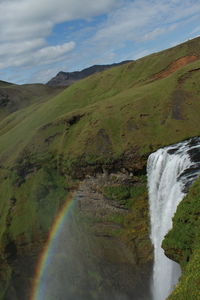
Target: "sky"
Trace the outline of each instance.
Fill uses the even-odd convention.
[[[173,46],[200,35],[200,0],[194,0],[0,0],[0,80],[21,84],[37,82],[45,83],[61,71],[69,72],[83,69],[95,64],[109,64],[125,60],[136,59]]]

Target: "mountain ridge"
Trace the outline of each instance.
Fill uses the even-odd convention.
[[[85,68],[80,71],[67,72],[61,71],[54,77],[47,82],[47,85],[50,86],[68,86],[79,80],[83,79],[95,73],[101,72],[110,68],[122,65],[133,61],[131,60],[122,61],[122,62],[106,65],[93,65],[87,68]]]

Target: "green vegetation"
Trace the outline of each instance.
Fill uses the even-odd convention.
[[[144,181],[143,184],[133,185],[135,186],[126,185],[122,185],[106,186],[103,191],[104,196],[112,200],[114,200],[118,202],[119,204],[128,209],[130,209],[133,205],[135,199],[136,199],[146,192],[146,181]]]
[[[179,205],[176,213],[173,220],[173,228],[167,235],[163,243],[163,246],[167,255],[171,258],[176,261],[181,265],[183,273],[178,284],[172,295],[167,299],[172,300],[196,300],[200,299],[200,292],[199,288],[200,284],[200,217],[200,179],[198,179],[193,185],[187,195],[182,201]]]
[[[104,188],[104,195],[109,198],[117,201],[121,204],[125,204],[127,200],[130,196],[130,190],[128,186],[108,186]]]
[[[199,87],[199,79],[198,72],[189,72],[200,67],[199,60],[190,63],[165,78],[155,80],[153,76],[169,66],[173,62],[184,55],[193,55],[197,52],[190,46],[195,42],[197,50],[200,43],[198,39],[160,53],[151,55],[137,61],[111,69],[82,80],[68,88],[57,96],[45,101],[35,103],[6,117],[0,124],[0,154],[7,166],[11,166],[20,154],[26,147],[37,153],[43,153],[48,150],[63,156],[63,166],[68,170],[76,164],[92,164],[112,161],[120,158],[125,151],[137,148],[138,154],[144,154],[156,149],[161,146],[179,141],[199,133],[199,94],[193,92],[193,86]],[[179,80],[188,74],[189,78],[180,84]],[[181,100],[177,100],[177,92],[181,95]],[[193,85],[187,83],[188,79]]]
[[[9,114],[33,104],[40,103],[44,102],[45,101],[59,93],[63,89],[59,88],[52,88],[48,86],[41,84],[34,84],[18,85],[0,81],[0,116],[1,120]]]
[[[143,174],[148,154],[162,146],[177,142],[193,136],[199,135],[200,131],[199,113],[200,109],[200,37],[170,49],[157,53],[127,64],[95,74],[77,83],[62,91],[41,85],[31,85],[19,86],[0,82],[0,89],[4,95],[0,102],[0,191],[0,258],[3,262],[1,265],[5,272],[0,272],[0,281],[2,285],[1,296],[5,292],[9,279],[12,275],[12,263],[8,263],[7,250],[11,248],[10,255],[17,255],[23,257],[24,253],[32,252],[36,253],[35,244],[42,246],[55,216],[74,184],[75,179],[83,178],[87,175],[92,175],[105,169],[111,171],[125,168],[134,175]],[[140,182],[133,187],[126,184],[119,186],[111,186],[104,189],[105,196],[131,212],[125,219],[114,214],[108,217],[115,223],[124,227],[124,231],[113,229],[128,243],[139,243],[140,261],[145,261],[151,247],[147,241],[148,229],[147,196],[145,186],[145,180],[140,178]],[[186,232],[179,230],[176,237],[182,237],[182,241],[178,242],[177,246],[180,251],[181,259],[185,272],[189,272],[192,261],[196,261],[199,255],[194,245],[189,246],[192,239],[196,240],[196,227],[189,224],[195,222],[195,217],[185,224]],[[170,238],[171,243],[176,247],[176,238]],[[188,249],[182,249],[183,243]],[[174,259],[179,259],[174,253]]]
[[[117,224],[121,225],[121,227],[113,232],[112,231],[112,235],[116,236],[122,240],[125,244],[129,245],[130,249],[134,249],[137,261],[141,264],[146,263],[152,259],[152,247],[149,238],[148,206],[147,186],[146,177],[140,176],[136,179],[138,180],[137,184],[131,185],[114,185],[106,186],[103,190],[104,195],[109,199],[119,204],[121,208],[127,209],[127,214],[114,213],[103,219],[107,221]]]

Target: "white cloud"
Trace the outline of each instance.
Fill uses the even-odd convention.
[[[50,33],[54,25],[61,22],[82,18],[86,18],[106,12],[116,4],[116,0],[103,0],[99,1],[89,0],[19,0],[9,0],[0,3],[1,18],[0,21],[0,40],[2,41],[12,39],[24,39],[41,36],[45,36]]]
[[[8,60],[0,62],[0,68],[12,67],[16,67],[28,65],[33,65],[35,66],[41,64],[48,64],[53,63],[64,60],[65,59],[65,55],[70,51],[74,49],[75,45],[74,41],[60,45],[44,47],[34,52],[33,52],[31,56],[27,55],[23,55],[15,57],[11,56]]]
[[[61,22],[73,20],[81,18],[88,18],[106,12],[116,5],[116,0],[102,0],[100,1],[88,0],[10,0],[1,0],[0,5],[1,16],[0,21],[0,68],[15,67],[40,63],[45,64],[62,60],[64,55],[75,47],[75,43],[73,41],[60,45],[48,47],[46,39],[51,33],[54,26]]]
[[[128,2],[122,9],[117,10],[110,14],[107,20],[95,34],[94,41],[105,44],[116,43],[122,43],[126,40],[133,41],[138,41],[152,39],[169,31],[175,29],[178,25],[177,23],[194,16],[194,15],[199,15],[200,11],[200,2],[194,3],[194,1],[180,0],[169,1],[161,0],[137,0]]]
[[[46,61],[46,63],[49,63],[53,61],[58,59],[64,55],[68,52],[74,49],[75,45],[75,43],[74,42],[71,42],[60,45],[46,47],[39,50],[35,53],[35,57],[39,62]]]
[[[199,17],[200,11],[200,2],[193,0],[81,0],[0,0],[0,9],[1,13],[0,24],[0,68],[17,67],[19,69],[23,67],[22,71],[36,67],[40,68],[37,78],[43,78],[45,81],[49,79],[47,76],[60,67],[65,71],[72,69],[78,69],[94,63],[108,63],[113,61],[123,55],[117,56],[119,52],[124,49],[125,60],[131,53],[135,58],[148,53],[148,49],[143,52],[144,46],[138,46],[136,50],[134,47],[140,43],[147,43],[176,30],[188,22],[188,24]],[[89,19],[104,13],[107,17],[96,23],[94,29],[90,27],[90,23],[74,35],[67,36],[67,34],[63,37],[62,41],[58,39],[58,45],[54,46],[49,46],[47,37],[50,36],[55,25],[63,22],[81,19]],[[132,50],[126,52],[126,47],[128,43],[132,45]],[[194,27],[194,33],[199,31],[198,22]],[[35,79],[37,74],[32,70]],[[176,36],[171,40],[180,38]],[[48,72],[47,67],[52,71]],[[155,47],[151,45],[150,49]],[[180,39],[184,38],[183,34]],[[76,26],[75,22],[72,26]]]
[[[152,40],[159,36],[164,34],[170,31],[172,31],[176,29],[177,25],[173,24],[175,25],[168,26],[170,27],[160,28],[156,28],[153,30],[143,35],[139,40],[141,41],[145,41]]]
[[[8,56],[13,55],[24,54],[24,53],[32,51],[41,47],[45,46],[46,43],[44,39],[39,38],[37,39],[30,40],[19,42],[16,41],[15,43],[11,42],[7,43],[2,43],[0,49],[0,59],[1,61],[4,55]]]

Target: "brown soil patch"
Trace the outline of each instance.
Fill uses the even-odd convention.
[[[180,58],[173,62],[164,70],[154,75],[154,79],[161,79],[166,77],[173,73],[179,69],[192,62],[196,61],[198,58],[197,56],[193,55],[191,56],[187,56]]]

